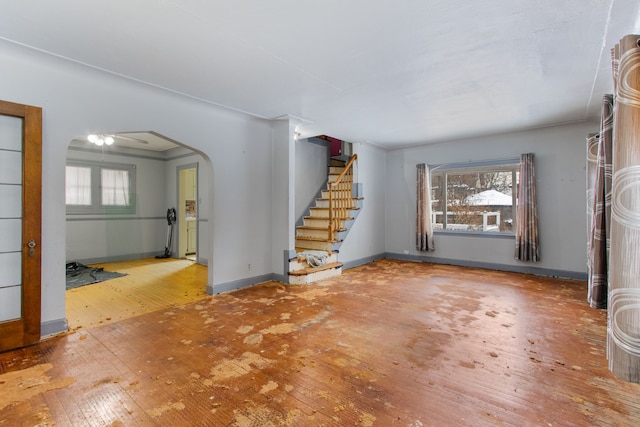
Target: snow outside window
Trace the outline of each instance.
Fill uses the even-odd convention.
[[[432,223],[435,231],[442,230],[468,232],[513,233],[515,229],[515,214],[518,167],[517,163],[502,162],[494,165],[481,164],[462,168],[460,164],[435,166],[431,173],[432,205]]]

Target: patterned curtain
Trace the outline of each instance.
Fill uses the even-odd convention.
[[[416,237],[416,247],[418,251],[435,251],[433,232],[431,216],[431,191],[430,174],[428,166],[424,164],[417,164],[417,214]]]
[[[597,133],[592,133],[588,135],[586,142],[587,153],[586,162],[586,203],[587,245],[587,259],[588,267],[590,267],[590,250],[592,230],[591,227],[593,214],[595,187],[595,183],[597,167],[597,158],[599,138],[601,136]]]
[[[516,229],[515,260],[536,262],[540,260],[539,251],[539,241],[536,192],[534,164],[534,153],[527,153],[521,155],[519,170],[519,178],[517,186]]]
[[[614,57],[614,73],[618,57],[614,102],[613,133],[613,169],[611,203],[611,235],[609,271],[608,320],[607,355],[609,359],[609,368],[614,374],[628,381],[640,382],[640,125],[640,35],[628,35],[621,39]]]
[[[613,101],[613,95],[604,95],[603,102],[601,126],[599,137],[589,139],[596,143],[593,151],[593,145],[589,145],[587,174],[592,178],[587,180],[592,189],[591,194],[588,193],[589,206],[588,219],[589,238],[588,243],[588,278],[589,282],[587,299],[592,308],[606,308],[608,292],[608,256],[610,240],[612,160]]]

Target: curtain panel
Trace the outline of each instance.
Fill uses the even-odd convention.
[[[588,227],[589,231],[588,250],[588,292],[587,299],[592,308],[606,308],[608,295],[608,264],[610,240],[612,166],[613,107],[613,95],[604,95],[603,100],[601,126],[599,137],[595,139],[596,147],[595,160],[591,150],[588,154],[588,174],[592,175],[592,190],[590,200],[590,207]]]
[[[419,251],[435,251],[433,232],[431,200],[431,182],[429,169],[426,164],[417,164],[417,213],[416,236],[416,249]]]
[[[595,201],[595,183],[597,171],[597,158],[599,138],[599,133],[590,133],[586,140],[586,193],[586,213],[587,235],[587,262],[589,268],[590,259],[589,255],[591,242],[592,228],[591,228],[593,212],[593,208]]]
[[[536,262],[540,260],[539,249],[539,239],[536,190],[535,178],[534,157],[533,153],[521,154],[519,170],[519,180],[517,186],[516,229],[515,260]]]
[[[614,97],[613,136],[614,136],[612,161],[613,169],[611,202],[611,237],[609,267],[608,321],[607,352],[610,370],[616,375],[628,381],[640,382],[640,125],[640,35],[628,35],[622,39],[614,51],[613,65],[616,91]],[[614,73],[617,65],[617,77]]]

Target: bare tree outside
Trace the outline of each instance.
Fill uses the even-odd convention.
[[[512,169],[487,171],[441,172],[432,174],[432,203],[434,229],[443,229],[477,231],[508,232],[512,230],[513,218],[513,200],[514,178],[517,174]]]

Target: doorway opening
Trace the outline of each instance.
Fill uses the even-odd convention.
[[[177,167],[178,183],[178,213],[177,217],[178,233],[178,250],[177,257],[197,261],[198,225],[198,164],[196,163]]]
[[[125,276],[66,290],[67,321],[70,329],[106,323],[206,297],[210,244],[205,227],[198,227],[200,221],[207,222],[211,211],[209,191],[211,163],[206,156],[180,143],[153,132],[128,132],[94,136],[81,136],[71,141],[67,152],[66,219],[66,264],[76,262],[107,271],[121,273]],[[167,209],[175,209],[177,216],[171,240],[167,239]],[[157,257],[168,252],[170,257]],[[77,193],[70,197],[75,185]],[[84,173],[85,179],[76,178]]]

